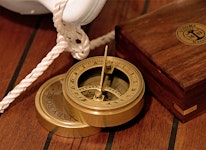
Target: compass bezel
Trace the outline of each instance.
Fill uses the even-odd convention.
[[[81,75],[86,71],[97,67],[101,67],[103,62],[103,56],[94,56],[96,57],[91,57],[81,61],[71,67],[67,73],[65,79],[63,86],[64,92],[66,96],[79,105],[81,105],[88,108],[98,110],[109,110],[118,108],[127,105],[136,99],[140,94],[144,88],[144,81],[142,76],[140,72],[134,65],[123,59],[110,56],[107,57],[107,61],[111,61],[112,62],[114,67],[119,70],[121,71],[128,77],[129,81],[129,87],[127,91],[122,95],[121,96],[121,100],[117,99],[112,101],[117,104],[113,105],[106,105],[110,102],[104,100],[101,104],[101,107],[99,107],[99,102],[92,101],[86,97],[79,91],[78,82]],[[91,101],[91,103],[89,102],[87,101]],[[116,103],[119,102],[119,104]]]
[[[111,56],[107,56],[107,60],[112,66],[121,71],[126,75],[129,80],[129,85],[128,89],[125,93],[121,95],[121,98],[118,98],[109,102],[107,101],[95,101],[84,96],[79,89],[78,84],[79,79],[82,74],[86,71],[93,68],[102,66],[104,57],[102,56],[94,56],[96,57],[91,57],[81,61],[77,63],[70,68],[66,74],[65,80],[63,86],[63,92],[66,99],[76,110],[81,113],[81,115],[85,120],[85,122],[92,126],[103,127],[114,126],[122,124],[132,119],[139,113],[143,106],[143,99],[145,88],[145,84],[142,76],[140,71],[131,63],[123,59]]]

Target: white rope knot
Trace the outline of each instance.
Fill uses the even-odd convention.
[[[84,59],[89,55],[90,51],[90,42],[88,37],[83,30],[79,28],[77,32],[76,33],[77,35],[76,36],[74,35],[72,40],[69,42],[69,46],[68,49],[65,50],[69,51],[72,54],[73,58],[80,60]],[[73,35],[68,35],[71,36]],[[76,37],[75,39],[73,38]],[[68,36],[67,37],[68,39]]]
[[[68,48],[64,50],[71,52],[72,56],[76,59],[81,60],[87,57],[90,51],[90,42],[88,37],[85,33],[81,28],[82,27],[72,24],[65,24],[62,19],[63,12],[64,10],[65,4],[67,1],[68,0],[64,0],[56,4],[56,9],[54,9],[53,16],[54,25],[56,28],[58,33],[63,36],[65,41],[68,41]]]

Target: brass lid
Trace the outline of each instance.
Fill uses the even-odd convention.
[[[81,118],[81,116],[76,116],[77,114],[74,115],[73,109],[71,105],[65,100],[62,89],[62,83],[64,79],[65,75],[66,74],[62,74],[52,78],[43,84],[39,89],[36,95],[35,100],[36,109],[38,113],[38,117],[40,124],[50,131],[57,135],[65,137],[83,137],[92,135],[100,131],[101,129],[102,128],[92,127],[85,123],[82,123]]]

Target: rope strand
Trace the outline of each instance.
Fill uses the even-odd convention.
[[[108,34],[104,35],[103,36],[93,40],[90,42],[88,37],[83,30],[79,26],[75,26],[71,24],[64,24],[62,21],[62,16],[67,0],[62,0],[58,3],[57,3],[53,13],[53,19],[55,28],[56,26],[57,32],[57,37],[56,44],[52,49],[32,71],[17,85],[4,97],[0,103],[0,113],[3,113],[16,98],[24,91],[35,81],[37,80],[52,63],[63,51],[69,51],[75,59],[79,59],[80,60],[86,58],[91,50],[101,45],[103,45],[110,41],[114,39],[114,31],[109,32]],[[77,42],[78,39],[81,42]]]

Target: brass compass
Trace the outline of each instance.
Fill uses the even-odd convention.
[[[106,47],[104,56],[98,56],[85,59],[77,63],[70,68],[66,74],[61,75],[54,77],[43,84],[36,94],[35,103],[39,118],[41,124],[50,131],[58,135],[66,137],[85,137],[96,133],[100,131],[102,127],[110,127],[120,125],[125,123],[137,116],[143,106],[145,86],[144,81],[140,72],[134,65],[125,60],[111,56],[107,56],[107,47]]]
[[[70,68],[66,75],[65,80],[63,86],[63,92],[66,99],[70,104],[86,123],[92,126],[99,127],[107,127],[116,126],[127,122],[135,117],[139,113],[143,106],[143,97],[145,89],[144,81],[140,72],[134,65],[122,59],[115,57],[107,56],[107,47],[106,47],[104,56],[99,56],[88,58],[79,62]]]

